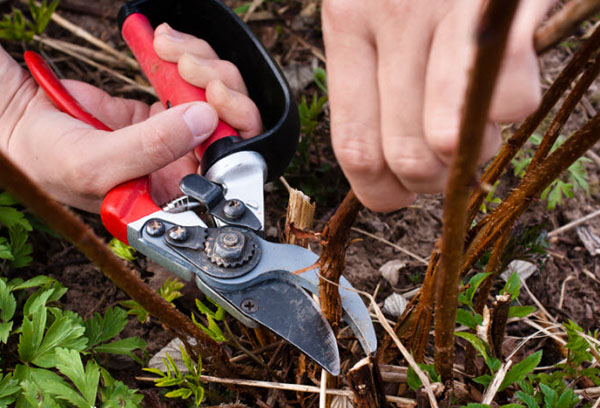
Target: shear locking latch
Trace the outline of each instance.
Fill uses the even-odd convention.
[[[255,231],[259,231],[262,226],[260,220],[254,215],[252,211],[247,210],[245,203],[241,200],[237,199],[230,199],[226,200],[223,193],[223,188],[218,184],[211,182],[206,178],[197,174],[191,174],[184,177],[180,182],[180,190],[190,198],[200,203],[210,215],[228,225],[245,228]]]

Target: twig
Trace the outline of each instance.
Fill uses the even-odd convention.
[[[512,21],[519,0],[492,0],[487,3],[477,31],[477,48],[474,66],[470,76],[460,128],[459,144],[456,156],[452,165],[445,193],[440,262],[436,280],[436,291],[434,321],[435,366],[445,384],[453,381],[452,371],[454,360],[454,331],[458,301],[458,287],[462,263],[467,217],[468,196],[474,181],[479,156],[493,91]]]
[[[572,274],[566,277],[561,286],[560,296],[558,305],[558,309],[561,310],[563,306],[566,289],[566,283],[571,280],[576,279],[576,274]]]
[[[592,16],[600,10],[600,0],[571,0],[565,4],[563,8],[550,17],[535,33],[534,40],[535,48],[538,54],[542,54],[554,45],[572,33],[578,26],[583,21]]]
[[[227,356],[221,346],[205,334],[186,316],[173,307],[140,279],[136,274],[123,263],[94,231],[68,209],[55,201],[37,186],[0,150],[0,184],[46,223],[51,228],[69,241],[102,270],[107,277],[152,315],[158,318],[165,326],[179,337],[194,356],[200,355],[208,367],[220,375],[227,375],[233,372]]]
[[[139,90],[147,93],[155,97],[157,97],[155,90],[149,86],[145,86],[141,85],[135,81],[128,77],[117,72],[86,57],[66,48],[59,50],[66,54],[82,61],[100,70],[105,72],[114,77],[130,85]]]
[[[256,9],[265,1],[263,0],[253,0],[249,7],[247,11],[244,15],[242,19],[244,22],[248,22],[248,21],[251,17]]]
[[[408,250],[393,243],[385,239],[378,236],[356,227],[350,228],[354,231],[369,237],[375,239],[392,247],[425,265],[429,264],[427,260],[413,253]]]
[[[321,393],[321,387],[294,384],[262,381],[241,379],[215,377],[212,376],[200,375],[200,380],[204,382],[211,383],[229,384],[234,385],[272,389],[319,394]],[[388,395],[385,397],[390,402],[398,404],[404,407],[412,407],[416,406],[416,401],[411,399]],[[352,397],[352,391],[339,389],[327,389],[326,392],[329,395],[334,395]],[[151,377],[135,377],[136,380],[141,381],[154,382],[155,379]]]
[[[494,185],[511,160],[547,115],[568,88],[573,80],[585,67],[588,61],[600,46],[600,27],[598,27],[589,39],[585,41],[573,56],[567,65],[545,93],[538,109],[526,118],[518,129],[508,140],[487,168],[481,178],[481,184]],[[467,226],[470,224],[479,210],[481,204],[487,193],[480,189],[473,193],[469,202],[469,216]]]
[[[141,70],[136,60],[117,50],[108,44],[82,28],[64,18],[58,13],[54,12],[51,17],[52,21],[53,21],[60,26],[69,31],[73,34],[85,40],[112,55],[132,68],[137,70]],[[28,4],[28,0],[21,0],[21,3]],[[38,2],[35,3],[39,6]]]
[[[565,232],[570,230],[600,215],[600,209],[571,222],[552,231],[547,234],[547,238],[551,238]]]
[[[490,405],[492,403],[493,399],[502,383],[508,371],[512,364],[511,359],[507,363],[503,364],[494,377],[493,381],[487,389],[482,400],[482,404]]]
[[[550,331],[551,329],[560,328],[561,326],[557,324],[555,325],[550,326],[547,328],[542,326],[527,318],[522,320],[525,323],[531,326],[544,333],[553,339],[554,341],[563,346],[566,345],[567,342],[563,339],[558,336],[554,333]]]
[[[328,388],[327,386],[328,378],[327,380],[328,375],[326,371],[327,370],[321,369],[321,380],[319,390],[320,388],[319,404],[319,408],[326,408],[328,400],[327,397],[327,392]]]
[[[542,160],[546,157],[551,150],[559,136],[561,129],[580,101],[591,84],[597,77],[600,70],[600,52],[596,56],[592,65],[586,68],[581,77],[574,86],[572,91],[568,94],[544,135],[542,140],[535,153],[527,169],[526,174],[536,168]]]
[[[123,66],[128,67],[126,64],[112,56],[104,52],[95,50],[65,41],[34,35],[34,40],[35,40],[45,45],[60,51],[67,49],[93,59],[116,66]]]

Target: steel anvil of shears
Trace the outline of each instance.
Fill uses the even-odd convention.
[[[313,252],[298,246],[268,242],[261,237],[264,227],[264,184],[279,177],[292,159],[298,142],[299,124],[297,109],[282,73],[256,38],[234,13],[217,0],[139,0],[125,3],[119,14],[121,33],[165,107],[205,99],[204,90],[190,85],[179,76],[176,65],[159,59],[153,48],[154,27],[165,21],[178,30],[192,34],[209,42],[221,58],[229,60],[239,68],[252,98],[260,110],[266,132],[249,140],[241,140],[234,129],[222,122],[208,140],[195,149],[202,161],[203,176],[196,174],[186,176],[180,182],[182,197],[162,207],[157,206],[150,197],[148,177],[131,180],[111,190],[104,200],[101,211],[103,223],[110,233],[187,281],[194,280],[200,290],[248,327],[263,325],[291,343],[334,375],[340,374],[340,360],[335,335],[311,295],[318,295],[318,269],[313,269],[294,274],[315,264],[317,257]],[[111,130],[80,107],[37,53],[27,52],[26,62],[35,79],[61,110],[100,129]],[[340,291],[344,318],[368,355],[374,353],[378,344],[367,308],[357,293],[350,290],[350,283],[342,278]]]

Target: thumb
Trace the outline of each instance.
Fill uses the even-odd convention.
[[[100,138],[95,134],[89,150],[91,159],[95,158],[97,163],[87,163],[101,171],[98,175],[107,190],[122,182],[149,174],[164,167],[187,153],[210,136],[217,126],[218,120],[217,114],[211,106],[203,102],[195,102],[177,106],[159,113],[143,121],[110,133],[106,133]]]

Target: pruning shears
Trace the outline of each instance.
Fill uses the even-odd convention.
[[[221,121],[211,137],[195,149],[204,175],[190,174],[180,181],[181,197],[160,207],[151,199],[148,176],[121,184],[109,192],[103,202],[101,212],[103,223],[110,233],[187,281],[194,280],[200,290],[248,327],[263,325],[287,340],[331,373],[338,376],[340,369],[340,358],[334,334],[313,296],[318,297],[318,277],[317,255],[303,247],[269,242],[262,238],[264,227],[264,184],[279,177],[292,159],[298,142],[299,124],[297,109],[283,75],[264,48],[243,22],[219,0],[135,0],[125,4],[118,13],[121,33],[165,107],[206,99],[204,91],[186,82],[179,76],[176,64],[161,60],[153,50],[154,27],[165,21],[179,31],[192,34],[209,42],[220,57],[236,64],[245,80],[250,95],[260,110],[266,132],[251,139],[242,140],[233,128]],[[102,130],[111,130],[80,107],[40,57],[31,51],[24,56],[32,75],[61,110]],[[376,351],[377,343],[373,326],[365,304],[346,279],[342,278],[340,291],[344,318],[355,334],[365,352],[370,355]]]

